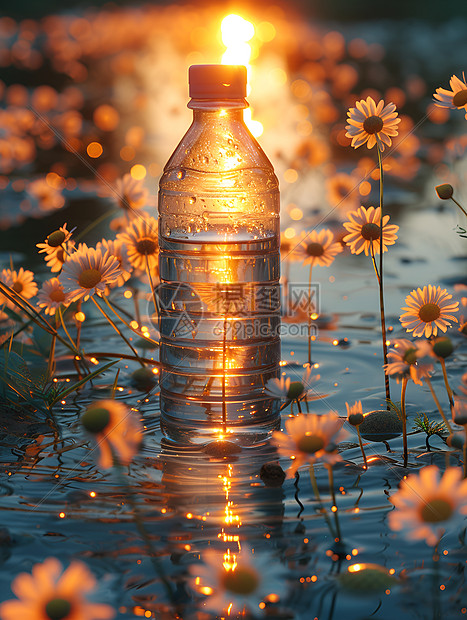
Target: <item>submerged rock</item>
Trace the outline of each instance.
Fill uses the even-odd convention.
[[[381,410],[375,410],[364,414],[364,419],[359,428],[362,437],[370,441],[385,441],[402,435],[402,423],[395,411]]]

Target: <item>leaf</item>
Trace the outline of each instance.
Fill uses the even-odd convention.
[[[74,391],[78,389],[87,382],[100,374],[104,372],[122,359],[118,359],[108,363],[104,367],[97,369],[93,372],[87,375],[82,379],[75,384],[58,393],[52,401],[48,405],[49,409],[53,407],[58,401],[64,398]]]

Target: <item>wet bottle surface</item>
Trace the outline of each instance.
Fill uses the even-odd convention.
[[[190,68],[190,106],[193,110],[193,122],[166,165],[160,182],[159,199],[160,278],[159,305],[161,340],[161,423],[165,434],[178,441],[199,442],[226,436],[244,444],[252,444],[262,440],[277,426],[279,418],[278,403],[263,391],[268,379],[278,376],[280,355],[279,228],[279,196],[278,183],[271,164],[244,124],[243,117],[246,71],[244,67],[205,65]]]

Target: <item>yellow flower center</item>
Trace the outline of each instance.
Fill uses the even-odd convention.
[[[83,288],[90,289],[94,288],[102,279],[101,273],[97,269],[91,268],[92,269],[87,269],[82,272],[79,276],[78,281],[79,285]]]
[[[17,293],[21,293],[23,290],[23,284],[19,281],[15,281],[13,285],[12,284],[12,289]]]
[[[439,306],[436,304],[431,303],[427,303],[422,306],[419,310],[419,316],[420,320],[427,323],[431,322],[435,320],[440,316],[441,312]]]
[[[149,255],[154,254],[157,248],[157,243],[152,238],[148,237],[143,237],[138,241],[136,245],[136,249],[139,254],[145,255]]]
[[[81,422],[86,430],[92,433],[98,433],[105,429],[109,423],[110,419],[110,414],[107,408],[101,407],[89,407],[86,411],[81,418]]]
[[[453,105],[460,108],[461,107],[465,106],[467,103],[467,89],[463,89],[465,90],[458,91],[453,97]]]
[[[297,447],[301,452],[310,453],[314,453],[324,448],[324,441],[322,437],[308,433],[299,438],[297,442]]]
[[[369,134],[373,134],[378,133],[382,129],[384,124],[382,119],[378,116],[374,115],[365,119],[363,123],[363,127],[365,131]]]
[[[54,598],[48,602],[45,606],[45,613],[47,617],[51,620],[63,620],[70,616],[72,609],[72,605],[68,600],[60,598]]]
[[[306,253],[310,256],[316,257],[321,256],[324,254],[324,250],[323,246],[319,243],[313,242],[314,243],[307,244],[306,251]]]
[[[56,230],[47,237],[47,242],[50,247],[57,247],[61,245],[65,240],[66,236],[64,232],[60,230]]]
[[[444,521],[450,518],[453,512],[453,508],[450,503],[443,499],[434,499],[424,504],[420,514],[422,520],[429,523]]]
[[[228,571],[223,575],[222,584],[225,589],[236,594],[248,595],[254,592],[257,588],[259,584],[259,578],[257,573],[253,569],[247,568],[240,568],[238,567],[234,570]]]
[[[57,288],[57,289],[52,290],[49,295],[51,301],[58,303],[60,303],[65,300],[65,296],[64,292],[61,288]]]
[[[403,358],[404,362],[405,362],[410,365],[414,364],[417,360],[416,353],[417,352],[416,348],[412,347],[411,347],[404,353]]]
[[[361,230],[361,234],[364,239],[369,241],[372,240],[378,240],[380,237],[380,226],[374,223],[369,222],[363,225]]]

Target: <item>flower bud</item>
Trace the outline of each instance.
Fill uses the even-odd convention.
[[[446,358],[450,356],[454,350],[454,345],[449,337],[441,337],[436,339],[433,345],[433,351],[435,355],[441,358]]]
[[[349,423],[353,426],[357,426],[361,424],[363,422],[364,418],[363,414],[361,413],[356,413],[354,414],[349,414],[347,419]]]
[[[453,195],[453,189],[452,185],[448,184],[442,184],[435,187],[435,190],[437,194],[440,199],[445,200],[450,199]]]
[[[102,407],[90,406],[86,411],[81,418],[81,422],[84,427],[88,432],[93,433],[98,433],[104,430],[108,424],[110,420],[110,414],[107,408]]]

